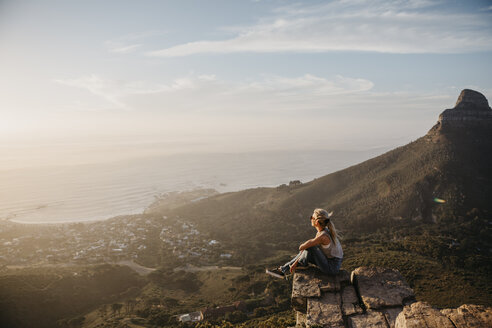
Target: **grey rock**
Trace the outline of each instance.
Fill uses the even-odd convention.
[[[320,297],[322,292],[339,292],[342,284],[346,286],[349,282],[349,275],[347,271],[341,270],[339,274],[335,275],[330,275],[324,274],[319,270],[315,268],[309,268],[305,270],[299,270],[294,273],[292,295],[291,300],[293,308],[297,311],[300,311],[306,314],[306,306],[307,308],[306,298]]]
[[[449,318],[453,323],[456,328],[488,328],[492,327],[492,308],[478,305],[473,305],[465,304],[456,309],[445,309],[440,311]]]
[[[341,286],[350,284],[351,282],[351,278],[350,273],[345,270],[340,270],[338,274],[336,276],[337,280]]]
[[[331,275],[325,274],[318,270],[314,270],[314,277],[319,280],[319,287],[322,292],[331,292],[340,291],[341,285],[346,285],[350,283],[350,275],[347,271],[341,270],[337,275]]]
[[[293,296],[291,299],[291,305],[294,310],[297,311],[304,313],[306,313],[307,309],[307,300],[306,298],[296,297]]]
[[[307,305],[307,298],[312,297],[321,297],[320,280],[314,276],[316,273],[313,268],[308,270],[298,271],[294,274],[292,291],[291,302],[294,309],[301,312],[306,313]]]
[[[366,314],[354,316],[349,318],[349,327],[354,328],[388,328],[388,325],[384,316],[382,313],[374,311],[368,311]]]
[[[306,314],[302,313],[303,312],[296,311],[296,328],[305,328],[306,326]]]
[[[382,312],[385,317],[388,324],[390,328],[395,328],[396,319],[400,313],[403,309],[403,307],[399,307],[395,308],[387,308],[382,311]]]
[[[426,303],[422,302],[417,302],[403,308],[403,310],[398,316],[395,323],[395,328],[419,328],[423,327],[432,328],[455,328],[452,322],[443,314],[438,310],[433,308]]]
[[[319,279],[319,286],[321,291],[324,292],[333,292],[340,291],[340,283],[337,275],[325,275],[320,272],[316,274],[316,278]]]
[[[350,285],[343,288],[341,295],[342,295],[342,313],[346,316],[364,312],[360,305],[359,302],[356,292],[353,286]]]
[[[363,302],[367,309],[378,309],[386,307],[393,307],[402,306],[406,301],[414,298],[414,293],[398,270],[381,268],[367,267],[359,267],[352,272],[352,282],[358,289]]]
[[[341,301],[340,294],[336,293],[326,293],[320,298],[312,298],[308,299],[307,310],[307,314],[306,327],[310,328],[311,327],[344,327],[340,305]]]
[[[291,328],[349,327],[356,328],[362,327],[367,328],[375,327],[392,328],[471,328],[492,327],[492,308],[476,305],[463,305],[456,309],[445,309],[440,311],[423,302],[415,302],[413,291],[408,286],[401,275],[397,270],[380,268],[360,267],[353,271],[351,277],[352,285],[346,270],[335,276],[325,275],[315,268],[299,271],[294,275],[292,299],[297,319],[296,327]],[[359,302],[358,289],[364,305]],[[364,306],[368,312],[363,311]]]

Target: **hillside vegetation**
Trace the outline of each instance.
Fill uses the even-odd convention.
[[[55,326],[66,327],[72,326],[82,314],[95,308],[99,305],[122,299],[134,297],[138,294],[144,282],[133,270],[125,266],[101,265],[90,267],[85,266],[65,268],[61,267],[45,268],[33,268],[13,270],[8,271],[0,276],[0,322],[2,327],[28,327],[51,328]]]

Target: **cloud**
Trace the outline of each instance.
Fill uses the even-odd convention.
[[[118,82],[106,80],[94,74],[89,76],[73,79],[55,79],[54,81],[60,84],[72,87],[84,89],[88,90],[91,93],[102,98],[113,105],[119,108],[124,108],[127,106],[120,100],[122,93],[122,89],[117,87]]]
[[[370,90],[374,85],[371,81],[363,79],[357,79],[345,77],[339,75],[330,80],[309,74],[305,74],[304,76],[292,78],[275,76],[266,78],[265,80],[257,82],[253,82],[245,86],[242,90],[247,89],[258,91],[267,92],[272,94],[287,95],[311,94],[312,95],[337,95],[350,93]]]
[[[412,92],[381,92],[376,90],[372,81],[358,77],[336,76],[327,77],[310,74],[295,76],[277,76],[267,75],[251,80],[232,82],[211,74],[191,74],[160,83],[111,79],[96,74],[70,79],[57,79],[57,83],[67,86],[66,95],[72,92],[80,98],[69,98],[80,102],[78,107],[67,110],[70,104],[63,105],[60,111],[64,118],[72,119],[74,126],[80,126],[80,131],[109,131],[116,135],[158,133],[174,138],[191,138],[199,141],[210,140],[233,145],[253,142],[253,149],[273,147],[271,141],[283,147],[329,147],[340,147],[349,141],[359,146],[375,138],[389,143],[392,139],[385,138],[401,137],[411,140],[425,133],[435,123],[440,112],[447,108],[453,107],[459,90],[454,89],[437,91],[425,94]],[[60,124],[65,130],[66,122],[63,118]],[[88,97],[84,90],[94,96]]]
[[[104,44],[110,53],[125,54],[131,53],[135,51],[142,46],[141,42],[144,40],[161,36],[167,34],[167,32],[155,30],[136,33],[134,33],[123,35],[111,40],[105,41]]]
[[[85,98],[79,98],[80,104],[75,110],[111,112],[115,110],[134,113],[139,117],[154,117],[160,122],[169,121],[170,126],[175,119],[183,123],[187,121],[200,122],[205,120],[230,123],[245,120],[255,121],[284,119],[299,120],[327,120],[333,123],[345,121],[370,122],[383,121],[410,125],[416,122],[427,121],[423,128],[428,128],[434,124],[438,114],[446,108],[453,107],[459,90],[447,89],[430,93],[400,92],[386,92],[374,91],[374,82],[363,78],[340,76],[325,77],[309,74],[298,76],[276,76],[266,75],[254,80],[235,82],[221,79],[215,75],[193,74],[162,83],[108,79],[95,74],[73,79],[56,80],[56,82],[71,87],[88,91],[100,99],[99,104],[93,102],[89,104]]]
[[[92,94],[98,96],[114,106],[115,108],[126,109],[132,109],[125,101],[126,98],[133,96],[142,96],[163,93],[170,93],[188,89],[195,89],[198,81],[210,81],[213,77],[207,75],[199,76],[196,80],[186,77],[175,79],[171,84],[152,84],[140,81],[124,81],[104,78],[96,74],[73,79],[54,79],[55,82],[68,86],[87,90]]]
[[[255,81],[239,82],[235,83],[218,79],[215,75],[199,75],[191,74],[163,84],[155,84],[139,81],[126,81],[106,79],[94,74],[89,76],[72,79],[57,79],[55,82],[68,86],[86,90],[102,99],[116,109],[133,109],[179,111],[223,111],[228,112],[235,111],[255,111],[298,110],[320,106],[325,106],[324,102],[328,98],[343,95],[360,93],[372,89],[374,84],[367,79],[336,76],[330,79],[309,74],[297,77],[267,76]]]
[[[222,40],[204,40],[180,44],[163,49],[148,52],[147,56],[166,57],[175,57],[199,54],[222,54],[248,52],[264,53],[273,52],[299,52],[310,53],[334,51],[363,51],[389,53],[455,53],[492,50],[492,21],[488,13],[480,12],[469,13],[453,12],[437,6],[440,2],[430,1],[407,1],[397,0],[391,1],[337,0],[324,5],[310,6],[293,5],[276,9],[272,17],[262,19],[255,25],[240,28],[234,37]],[[230,27],[231,32],[238,28]]]
[[[121,54],[125,54],[133,52],[137,49],[143,45],[139,44],[135,44],[127,45],[119,43],[112,42],[108,42],[107,41],[106,46],[107,47],[109,52],[114,53]]]

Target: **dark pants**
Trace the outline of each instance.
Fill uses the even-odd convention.
[[[311,263],[317,266],[323,273],[330,274],[337,274],[339,271],[341,266],[342,260],[341,258],[327,258],[319,246],[314,246],[302,251],[298,255],[288,262],[279,268],[285,273],[288,273],[292,264],[299,258],[298,265],[306,266]]]

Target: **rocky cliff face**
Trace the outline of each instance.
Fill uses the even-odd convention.
[[[447,132],[462,131],[466,129],[471,129],[475,127],[482,128],[492,128],[492,111],[485,96],[479,92],[468,89],[464,89],[459,96],[454,108],[447,109],[440,114],[437,124],[431,129],[430,133],[441,132]]]
[[[447,327],[451,328],[492,327],[492,308],[474,305],[463,305],[456,309],[450,309],[438,310],[422,302],[416,302],[414,293],[397,270],[380,268],[361,267],[354,270],[350,275],[343,270],[336,276],[325,275],[315,268],[299,271],[293,276],[292,305],[297,314],[297,328],[418,328],[422,327],[433,328]]]

